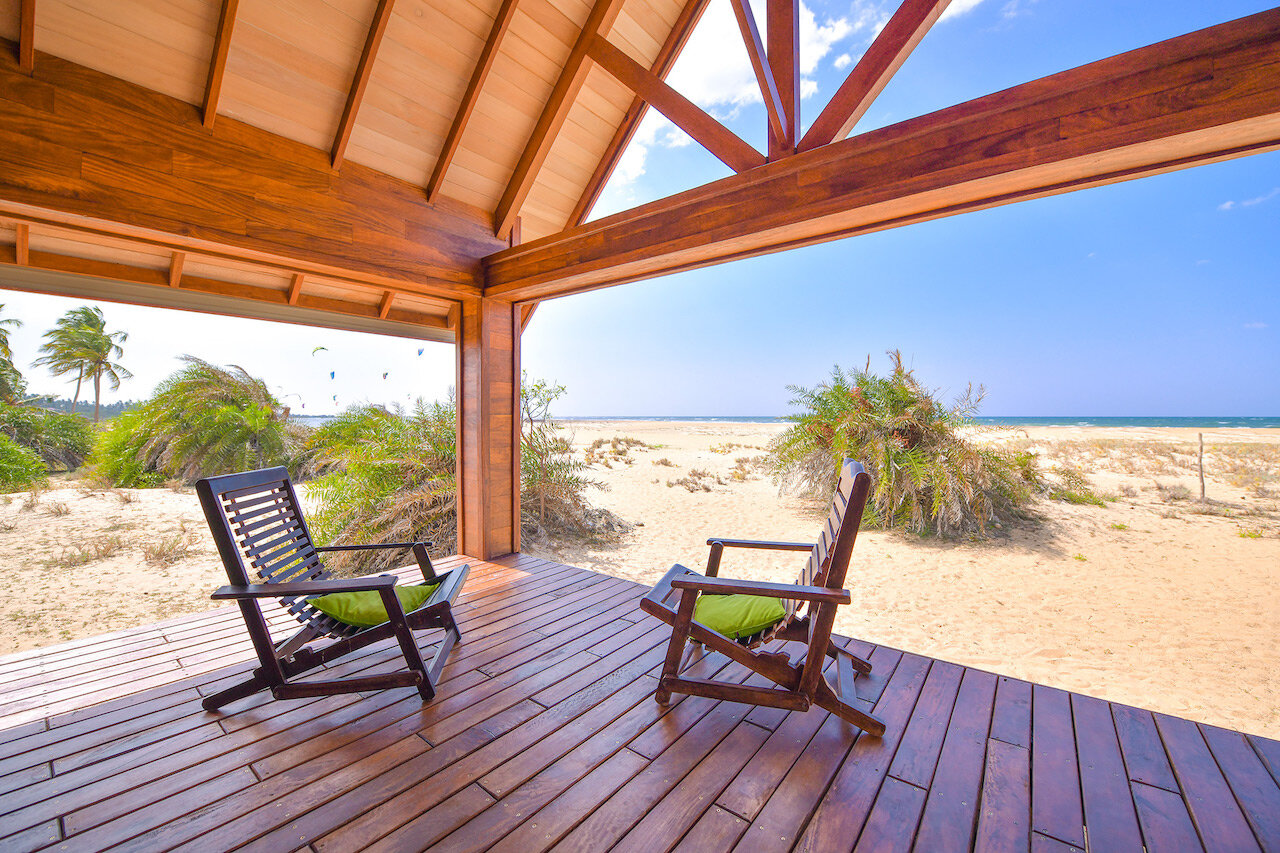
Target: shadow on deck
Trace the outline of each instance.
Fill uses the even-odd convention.
[[[820,710],[792,713],[684,696],[665,709],[651,699],[669,630],[637,610],[642,588],[627,581],[518,555],[491,563],[474,561],[456,612],[465,637],[446,667],[441,694],[425,707],[410,689],[305,700],[243,699],[217,714],[201,711],[199,699],[251,668],[252,652],[236,609],[230,608],[0,659],[0,849],[266,850],[487,850],[749,850],[1080,850],[1280,850],[1280,742],[1182,720],[856,641],[848,645],[876,666],[858,694],[889,727],[884,739],[872,739]],[[396,661],[394,642],[334,668],[346,674]],[[725,677],[748,675],[722,658],[708,657],[697,665]]]

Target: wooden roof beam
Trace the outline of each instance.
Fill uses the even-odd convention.
[[[185,252],[176,251],[172,253],[168,281],[170,287],[179,288],[181,285],[186,256]]]
[[[984,208],[1280,148],[1280,9],[1274,9],[1119,55],[791,157],[675,196],[489,256],[485,294],[521,302],[549,298]]]
[[[946,8],[952,0],[904,0],[839,88],[799,143],[798,150],[805,151],[845,138]]]
[[[15,234],[15,263],[19,266],[27,266],[29,263],[30,247],[30,228],[28,224],[24,223],[17,223]]]
[[[765,164],[765,157],[711,116],[680,94],[651,72],[645,69],[602,36],[596,36],[590,43],[588,55],[623,84],[639,95],[711,153],[737,173]]]
[[[575,99],[585,82],[588,70],[587,53],[591,41],[596,35],[606,33],[621,12],[622,0],[596,0],[579,36],[565,63],[561,74],[507,185],[495,211],[495,233],[500,239],[507,236],[526,198]]]
[[[568,222],[570,227],[582,224],[595,204],[636,131],[648,105],[638,94],[632,102],[569,217]],[[651,70],[660,80],[668,74],[704,12],[709,0],[688,0],[666,41],[662,46]]]
[[[503,0],[471,77],[426,187],[429,202],[436,201],[448,169],[458,149],[462,137],[492,67],[502,40],[509,27],[515,11],[517,0]]]
[[[35,26],[35,0],[21,0],[19,23],[19,65],[22,71],[30,74],[34,72],[35,50],[34,46]]]
[[[787,138],[787,130],[784,106],[774,78],[749,0],[730,0],[765,104],[771,132],[781,141]]]
[[[394,0],[379,0],[352,83],[331,151],[331,161],[334,169],[340,168],[366,90],[381,41],[385,33],[394,5]]]
[[[306,276],[302,273],[295,273],[292,277],[290,286],[286,296],[288,305],[294,305],[298,304],[303,284]]]
[[[223,0],[222,7],[212,53],[203,109],[203,124],[206,129],[212,129],[215,120],[234,27],[238,11],[239,0]]]
[[[793,154],[799,138],[801,93],[799,46],[799,0],[766,0],[766,25],[768,44],[768,59],[782,103],[783,135],[769,134],[769,160]]]

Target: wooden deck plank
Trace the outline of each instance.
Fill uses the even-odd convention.
[[[18,710],[0,719],[0,849],[208,850],[211,836],[224,848],[342,853],[359,849],[534,852],[551,849],[738,850],[1025,850],[1048,853],[1111,849],[1190,850],[1280,849],[1280,742],[1161,716],[850,639],[841,642],[874,665],[871,677],[858,677],[858,703],[889,723],[885,738],[870,738],[823,711],[786,712],[684,695],[663,706],[652,700],[669,630],[637,610],[638,584],[519,554],[491,562],[476,561],[455,611],[465,639],[452,653],[435,699],[425,705],[411,689],[283,701],[259,693],[213,715],[199,707],[201,697],[244,677],[254,661],[236,610],[227,608],[0,660],[0,705]],[[335,675],[367,674],[400,665],[394,641],[368,647],[327,668]],[[756,684],[760,679],[720,655],[708,654],[693,665],[694,674]],[[283,638],[297,625],[286,612],[268,611],[272,631]]]

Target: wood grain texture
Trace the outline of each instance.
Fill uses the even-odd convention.
[[[197,113],[187,104],[49,56],[38,79],[25,78],[10,58],[0,59],[0,85],[17,84],[37,91],[20,101],[0,98],[0,140],[13,139],[15,144],[0,146],[0,211],[21,218],[148,242],[169,251],[189,251],[244,260],[446,298],[478,291],[479,258],[500,247],[483,212],[446,201],[429,205],[419,188],[354,164],[336,176],[323,153],[226,118],[213,136],[201,127]]]
[[[849,133],[949,4],[951,0],[904,0],[814,121],[797,146],[803,152],[842,139]]]
[[[35,57],[35,26],[36,22],[35,9],[35,0],[21,0],[20,5],[19,32],[19,65],[22,70],[30,74],[34,71]]]
[[[487,258],[487,293],[521,300],[551,297],[1017,201],[1280,148],[1280,10],[1271,10],[1056,75],[824,147],[506,251]]]
[[[759,87],[761,91],[771,132],[776,139],[785,143],[789,132],[786,117],[786,110],[771,68],[769,64],[766,49],[761,38],[749,0],[731,0],[731,4]]]
[[[641,66],[603,37],[597,36],[589,42],[588,55],[622,83],[636,93],[717,158],[736,171],[741,172],[762,165],[765,158],[721,123],[666,84],[658,77]]]
[[[794,152],[801,122],[800,20],[800,0],[765,0],[769,63],[781,99],[784,135],[769,134],[769,160],[788,156]]]
[[[377,56],[394,4],[395,0],[379,0],[343,111],[331,151],[331,161],[334,169],[339,168],[343,160]]]
[[[215,35],[205,92],[202,114],[204,128],[212,128],[216,117],[235,24],[238,11],[239,0],[223,0],[217,31]]]

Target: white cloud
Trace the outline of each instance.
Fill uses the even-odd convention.
[[[1260,330],[1268,328],[1268,324],[1264,322],[1251,322],[1243,324],[1243,328],[1253,330]]]
[[[1229,200],[1219,204],[1218,209],[1224,211],[1228,211],[1238,207],[1249,207],[1254,206],[1268,202],[1280,196],[1280,187],[1276,187],[1269,192],[1263,195],[1249,199],[1238,201]]]
[[[844,53],[836,58],[833,63],[834,67],[838,70],[842,70],[850,66],[853,60],[850,54]]]
[[[953,0],[941,16],[940,20],[944,21],[950,19],[966,14],[981,4],[982,0]]]

